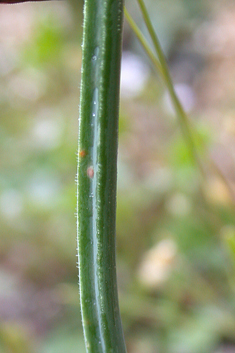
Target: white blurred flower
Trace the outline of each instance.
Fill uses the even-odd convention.
[[[0,17],[0,40],[3,44],[4,42],[8,44],[8,46],[11,44],[18,45],[20,41],[25,41],[30,35],[33,23],[33,7],[28,4],[24,4],[27,6],[1,6]]]
[[[4,49],[4,45],[0,43],[0,75],[3,76],[9,74],[15,67],[15,62],[13,53],[12,53],[9,48],[7,51],[5,47]]]
[[[196,99],[195,94],[193,90],[189,85],[185,84],[176,84],[174,85],[175,91],[183,107],[186,112],[189,112],[194,108]],[[175,112],[170,96],[168,92],[166,92],[163,98],[164,105],[168,113],[173,114],[175,114]]]
[[[51,149],[56,148],[59,144],[61,140],[63,125],[60,119],[55,120],[55,119],[48,118],[50,119],[45,119],[46,116],[51,114],[45,111],[40,115],[42,115],[36,122],[33,128],[32,134],[33,138],[33,143],[34,147],[36,144],[39,148],[46,149]]]
[[[177,249],[176,245],[174,241],[169,239],[165,239],[146,252],[140,265],[138,271],[138,278],[141,283],[145,286],[149,288],[156,288],[160,286],[169,276],[172,269],[172,266],[176,257]]]
[[[145,182],[145,187],[148,189],[157,191],[163,193],[167,190],[168,190],[171,185],[172,181],[172,175],[170,169],[163,167],[161,167],[157,166],[152,172],[148,174],[146,179]]]
[[[23,99],[30,101],[35,101],[39,99],[44,93],[45,89],[45,77],[41,71],[34,69],[29,69],[12,76],[9,80],[8,85],[10,93],[12,93],[17,96]]]
[[[23,207],[23,202],[21,194],[17,191],[12,189],[7,189],[9,190],[4,191],[0,197],[0,210],[3,216],[8,219],[12,219],[16,218],[21,214]]]
[[[131,98],[137,96],[143,90],[149,76],[149,70],[148,66],[144,64],[144,63],[140,57],[130,52],[127,51],[122,53],[121,70],[121,84],[120,82],[121,90],[121,96],[124,98]]]
[[[9,271],[9,272],[4,269],[5,268],[0,268],[0,300],[6,299],[12,296],[16,293],[18,281],[17,280],[13,274],[13,273]]]
[[[181,193],[176,193],[169,199],[166,205],[167,210],[173,215],[176,216],[186,216],[191,210],[192,206],[190,201],[188,197]]]
[[[34,203],[36,206],[45,208],[45,207],[49,208],[55,204],[56,204],[60,187],[58,179],[52,178],[52,176],[42,172],[42,173],[39,172],[33,176],[29,182],[28,186],[27,187],[27,191],[30,201]]]

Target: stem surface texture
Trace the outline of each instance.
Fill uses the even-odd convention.
[[[126,351],[119,310],[117,290],[115,244],[117,157],[118,122],[119,108],[119,88],[123,14],[123,0],[85,0],[84,13],[82,72],[80,104],[79,133],[78,162],[78,202],[77,206],[78,240],[78,253],[81,307],[86,349],[90,353],[125,353]]]

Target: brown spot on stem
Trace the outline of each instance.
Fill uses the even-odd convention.
[[[86,156],[86,151],[85,150],[81,150],[79,153],[79,155],[82,159],[83,158]]]
[[[88,167],[87,171],[87,175],[89,178],[93,178],[94,176],[94,170],[92,166],[91,166],[89,167]]]

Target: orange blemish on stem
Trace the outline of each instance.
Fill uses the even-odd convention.
[[[82,158],[86,156],[86,151],[85,150],[81,150],[79,153],[79,156]]]

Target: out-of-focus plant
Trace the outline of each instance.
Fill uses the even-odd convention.
[[[233,226],[225,226],[222,230],[222,236],[225,243],[230,256],[235,264],[235,227]]]
[[[179,116],[179,106],[175,102],[180,124],[184,138],[168,125],[166,113],[161,109],[162,87],[152,76],[143,94],[136,98],[132,106],[137,105],[136,114],[129,110],[128,103],[124,102],[121,113],[121,139],[129,148],[123,153],[132,156],[128,166],[122,164],[123,154],[120,150],[118,216],[118,267],[120,282],[120,301],[129,352],[171,352],[210,353],[223,342],[234,342],[234,296],[228,284],[233,282],[221,244],[221,232],[228,241],[230,251],[234,245],[233,233],[234,216],[230,206],[231,198],[221,179],[211,180],[206,159],[205,146],[211,136],[184,115],[185,120]],[[65,306],[68,321],[54,317],[55,327],[45,340],[45,345],[39,352],[58,352],[68,350],[84,351],[81,335],[77,334],[79,311],[76,290],[76,270],[74,266],[73,239],[74,171],[75,129],[71,116],[71,105],[76,105],[76,90],[70,86],[76,87],[76,73],[80,57],[77,48],[77,39],[69,44],[58,25],[54,25],[53,16],[36,25],[32,45],[25,45],[21,53],[22,62],[8,79],[15,91],[14,82],[23,83],[19,92],[25,101],[18,100],[22,109],[21,113],[16,114],[17,107],[11,106],[15,131],[22,120],[26,121],[32,141],[22,136],[21,147],[12,156],[15,168],[5,169],[1,181],[8,187],[1,199],[1,206],[6,205],[0,216],[6,215],[7,220],[4,224],[2,238],[6,239],[11,258],[9,263],[19,260],[18,269],[28,281],[37,285],[38,298],[41,294],[41,286],[45,286],[40,304],[51,310],[46,309],[48,316],[56,302]],[[152,144],[150,153],[147,148],[148,138],[139,142],[131,134],[131,125],[138,126],[141,113],[143,117],[142,130],[148,125],[148,108],[153,110],[151,123],[158,121],[162,124],[163,117],[167,133],[163,135],[161,149]],[[9,155],[16,144],[9,127],[10,116],[3,124],[4,128],[1,132],[1,142],[4,146],[3,166],[9,166]],[[192,140],[200,164],[205,168],[209,184],[203,191],[210,207],[205,206],[199,194],[197,164],[190,146]],[[174,87],[166,67],[164,77],[162,63],[156,54],[162,50],[152,33],[158,49],[155,54],[144,39],[142,43],[165,83]],[[84,165],[84,179],[94,187],[93,169]],[[38,90],[24,90],[26,81],[32,84],[32,79]],[[16,227],[18,238],[13,250],[10,243]],[[5,346],[13,347],[14,336],[9,335]],[[79,159],[85,165],[85,149],[81,148]],[[144,10],[143,3],[139,1],[147,23],[151,26]],[[148,175],[149,161],[158,161],[151,167]],[[24,332],[20,331],[19,342],[24,340]],[[30,300],[26,307],[38,305]],[[31,107],[24,120],[26,108]],[[188,7],[195,2],[185,1]],[[58,278],[65,283],[55,284]],[[99,79],[94,74],[93,83]],[[1,253],[8,252],[1,246]],[[63,65],[70,68],[68,74]],[[94,54],[92,63],[97,63]],[[176,7],[184,1],[177,1]],[[42,317],[45,310],[39,310]],[[44,89],[39,89],[45,81]],[[23,197],[22,187],[26,191]],[[135,147],[140,142],[141,148]],[[2,332],[8,328],[7,323]],[[4,130],[10,131],[8,136]],[[198,132],[192,125],[196,125]]]
[[[203,141],[197,143],[197,140],[200,140],[200,136],[191,123],[178,97],[171,77],[166,59],[159,40],[151,22],[147,9],[143,0],[137,0],[142,14],[156,53],[157,57],[155,56],[143,35],[135,23],[128,11],[125,8],[125,15],[127,20],[154,66],[157,71],[164,81],[169,93],[178,121],[183,136],[190,155],[194,163],[199,170],[202,181],[205,181],[206,177],[203,165],[199,156],[198,150],[203,143]],[[231,200],[234,201],[234,192],[221,172],[212,161],[209,161],[210,165],[225,185],[229,192]],[[201,193],[204,193],[203,188]]]

